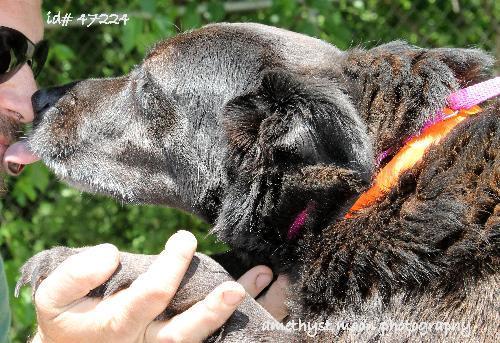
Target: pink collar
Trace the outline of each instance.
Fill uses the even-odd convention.
[[[297,237],[301,230],[304,226],[308,218],[310,213],[316,208],[316,204],[314,200],[310,200],[306,208],[299,213],[289,228],[287,235],[288,240],[291,240]]]
[[[448,98],[448,107],[454,111],[458,111],[464,109],[469,109],[489,99],[500,95],[500,77],[494,78],[457,91],[451,94]],[[307,207],[298,214],[288,229],[287,238],[290,240],[296,238],[304,226],[311,213],[316,207],[316,203],[312,200],[308,203]],[[424,125],[425,127],[443,118],[443,115],[440,111],[436,116]],[[376,158],[379,163],[390,151],[384,151]]]
[[[448,107],[454,110],[468,109],[485,101],[496,96],[500,95],[500,76],[495,78],[491,79],[457,91],[451,94],[448,99]]]

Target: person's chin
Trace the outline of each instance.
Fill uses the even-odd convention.
[[[4,196],[7,190],[5,186],[4,178],[7,176],[5,175],[7,175],[3,169],[4,168],[0,166],[0,199]]]
[[[6,149],[7,151],[8,146],[0,143],[0,161],[3,161],[3,159]],[[0,167],[0,171],[2,169],[1,165]]]
[[[7,151],[8,146],[3,144],[0,144],[0,196],[3,195],[6,190],[5,187],[4,183],[4,179],[6,175],[6,173],[4,170],[2,161],[3,161],[4,156],[6,149]]]
[[[12,149],[22,132],[22,124],[13,118],[3,112],[6,112],[0,107],[0,173],[5,174],[18,175],[22,169],[22,168],[16,174],[16,170],[10,172],[6,170],[6,169],[9,164],[5,160],[7,156]],[[8,159],[12,159],[11,155]],[[23,162],[17,162],[19,164]]]
[[[8,145],[2,144],[0,142],[0,178],[3,182],[3,178],[5,174],[5,171],[3,167],[3,159],[6,151],[8,147]]]

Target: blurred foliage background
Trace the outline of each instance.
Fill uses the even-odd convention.
[[[43,0],[43,14],[71,13],[73,20],[68,26],[46,24],[46,37],[52,42],[48,63],[39,79],[40,87],[63,83],[82,78],[116,76],[127,72],[137,64],[154,41],[212,22],[254,21],[281,27],[321,38],[343,49],[358,45],[369,47],[395,39],[403,39],[417,45],[428,47],[446,46],[483,48],[499,58],[500,54],[500,1],[490,0],[397,0],[393,1],[359,0],[310,0],[294,1],[286,0],[250,1],[114,0],[89,1],[85,0]],[[60,183],[41,163],[26,168],[21,177],[7,180],[9,192],[0,202],[0,251],[6,263],[6,271],[11,289],[15,284],[19,267],[36,252],[58,245],[79,247],[109,241],[124,250],[145,253],[156,253],[161,250],[167,237],[180,228],[192,230],[199,240],[199,250],[210,253],[224,250],[224,246],[208,235],[209,227],[198,219],[176,210],[149,206],[127,206],[106,198],[83,194]],[[31,303],[29,289],[24,289],[19,299],[11,298],[13,318],[12,342],[22,342],[33,331],[35,318]],[[97,14],[126,13],[130,19],[126,25],[94,25],[86,27],[76,20],[81,14]]]

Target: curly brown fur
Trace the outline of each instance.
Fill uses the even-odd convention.
[[[407,301],[416,313],[406,320],[432,321],[451,319],[472,323],[472,340],[488,337],[493,338],[497,333],[497,313],[499,280],[500,198],[500,121],[497,115],[499,107],[491,107],[482,114],[460,125],[445,141],[431,149],[417,166],[402,176],[398,185],[379,203],[353,218],[340,221],[322,231],[320,236],[307,234],[303,242],[305,262],[298,291],[303,313],[333,314],[337,317],[354,318],[359,321],[405,320],[404,314],[408,312]],[[460,334],[456,333],[447,339],[460,338]],[[477,309],[478,300],[482,307]]]

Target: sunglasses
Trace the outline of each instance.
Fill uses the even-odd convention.
[[[29,40],[25,35],[18,31],[11,28],[0,26],[0,84],[10,79],[26,62],[31,68],[36,79],[46,61],[49,48],[48,43],[45,39],[36,44]]]

